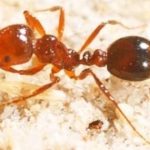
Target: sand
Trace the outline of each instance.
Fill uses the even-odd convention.
[[[150,146],[141,139],[121,116],[112,105],[107,105],[106,100],[93,80],[90,76],[83,80],[77,80],[71,79],[62,71],[57,74],[62,80],[57,84],[43,93],[30,99],[21,106],[11,105],[7,106],[1,111],[0,118],[0,149],[3,150],[76,150],[117,150],[149,150]],[[115,26],[108,25],[86,49],[92,52],[98,48],[106,51],[111,43],[120,37],[131,35],[135,35],[142,36],[146,38],[150,38],[150,30],[149,21],[150,15],[149,10],[150,0],[143,1],[139,0],[113,0],[80,0],[79,2],[74,0],[28,0],[24,1],[10,0],[0,1],[0,27],[3,28],[9,25],[19,23],[26,23],[22,12],[27,9],[40,20],[48,34],[57,35],[58,13],[46,12],[34,13],[38,9],[48,8],[52,6],[59,5],[63,7],[65,11],[65,28],[64,35],[62,40],[66,45],[78,51],[86,39],[97,25],[110,19],[114,19],[122,22],[129,27],[141,26],[141,27],[129,30],[117,25]],[[122,80],[110,75],[105,67],[99,68],[95,66],[90,66],[93,71],[109,90],[118,105],[138,131],[150,142],[150,109],[149,79],[141,82],[131,82]],[[28,94],[44,84],[50,82],[49,75],[52,67],[49,63],[43,70],[32,76],[21,75],[0,70],[0,88],[1,102]],[[89,129],[89,123],[99,120],[103,123],[100,129]],[[32,60],[26,64],[15,66],[18,69],[25,69],[31,66],[33,62]],[[76,68],[76,74],[78,74],[84,69],[89,66],[82,66]]]

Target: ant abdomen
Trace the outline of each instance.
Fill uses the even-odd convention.
[[[122,38],[121,38],[114,42],[108,49],[107,67],[109,71],[109,72],[118,77],[126,80],[137,81],[143,80],[148,78],[150,75],[150,41],[144,38],[136,36],[130,36]]]
[[[33,39],[33,33],[32,31],[28,26],[19,24],[20,25],[11,25],[1,30],[0,31],[0,65],[1,67],[6,66],[4,67],[9,66],[24,63],[28,61],[31,57],[33,53],[32,41]]]

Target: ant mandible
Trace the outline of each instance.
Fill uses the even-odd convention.
[[[103,67],[107,65],[107,68],[109,72],[118,77],[127,80],[134,81],[138,81],[143,80],[148,78],[150,73],[150,41],[144,38],[136,36],[130,36],[119,39],[110,45],[106,52],[99,49],[96,49],[92,55],[89,51],[84,52],[82,58],[80,58],[81,52],[91,43],[101,30],[103,28],[108,24],[114,25],[117,24],[127,28],[129,28],[119,22],[114,20],[110,20],[102,23],[97,26],[87,39],[83,45],[78,52],[68,48],[61,42],[64,30],[65,17],[63,8],[59,6],[55,6],[48,9],[40,10],[38,11],[58,11],[60,12],[58,28],[58,36],[56,37],[52,35],[46,33],[44,29],[39,20],[32,16],[28,11],[24,11],[24,15],[27,23],[27,25],[21,24],[11,25],[0,30],[0,68],[7,71],[14,73],[18,73],[22,75],[32,75],[38,72],[44,68],[48,63],[53,65],[50,75],[51,82],[42,86],[29,95],[20,97],[11,102],[1,102],[0,107],[14,103],[14,104],[32,97],[37,95],[41,93],[51,87],[55,84],[59,82],[60,79],[55,74],[63,69],[68,76],[77,80],[81,80],[85,78],[90,75],[93,77],[97,85],[107,98],[108,101],[112,103],[136,133],[145,141],[150,144],[143,135],[139,133],[119,107],[115,100],[99,79],[91,69],[86,69],[81,72],[79,76],[75,76],[74,69],[81,64],[90,66],[91,65],[95,65],[99,67]],[[31,58],[34,53],[40,63],[38,65],[26,70],[17,70],[11,67],[13,65],[17,65],[22,64],[28,62]],[[40,34],[41,38],[36,38],[34,31],[36,31]]]

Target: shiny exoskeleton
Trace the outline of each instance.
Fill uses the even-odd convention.
[[[18,98],[12,101],[5,102],[1,102],[0,107],[11,104],[17,104],[18,102],[27,100],[29,98],[39,94],[46,90],[55,84],[59,82],[60,78],[56,76],[56,73],[63,69],[68,76],[77,80],[81,80],[85,78],[90,74],[94,79],[99,88],[104,94],[109,102],[112,103],[136,133],[149,144],[150,142],[145,139],[144,136],[139,133],[119,107],[115,100],[109,92],[91,69],[86,69],[81,72],[78,76],[74,74],[74,69],[81,64],[89,66],[94,65],[100,67],[107,66],[109,72],[118,77],[127,80],[135,81],[139,80],[143,80],[148,78],[150,73],[150,69],[149,65],[150,59],[149,44],[150,46],[149,40],[145,39],[141,37],[133,36],[125,37],[115,41],[113,44],[111,44],[106,52],[100,49],[96,49],[92,54],[88,51],[81,53],[94,39],[101,30],[104,27],[108,24],[115,25],[113,24],[118,24],[125,27],[122,23],[114,20],[110,20],[107,22],[102,23],[98,25],[87,39],[83,45],[78,51],[68,48],[61,40],[63,35],[64,27],[64,23],[65,17],[63,8],[59,6],[55,6],[48,9],[42,10],[39,11],[59,11],[60,13],[58,28],[58,36],[51,35],[46,33],[44,29],[39,20],[32,16],[28,11],[24,11],[24,15],[27,23],[27,25],[21,24],[11,25],[0,30],[0,68],[10,72],[22,74],[27,75],[32,75],[42,70],[45,65],[50,64],[52,65],[50,76],[51,82],[44,85],[39,88],[30,94]],[[26,70],[16,70],[11,66],[22,64],[27,62],[31,59],[34,54],[38,61],[35,66]],[[35,33],[36,32],[40,35],[37,37]]]
[[[136,81],[140,81],[146,79],[150,77],[150,41],[144,38],[135,36],[128,36],[130,37],[126,37],[119,39],[112,44],[111,45],[108,49],[107,66],[109,72],[118,77],[127,80]]]
[[[20,64],[27,62],[31,57],[33,53],[32,41],[33,39],[33,32],[28,26],[21,24],[17,25],[11,25],[1,30],[0,31],[0,67],[5,67]]]

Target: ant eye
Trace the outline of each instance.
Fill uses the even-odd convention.
[[[5,56],[4,58],[4,62],[8,63],[8,62],[12,61],[11,60],[10,56]]]

